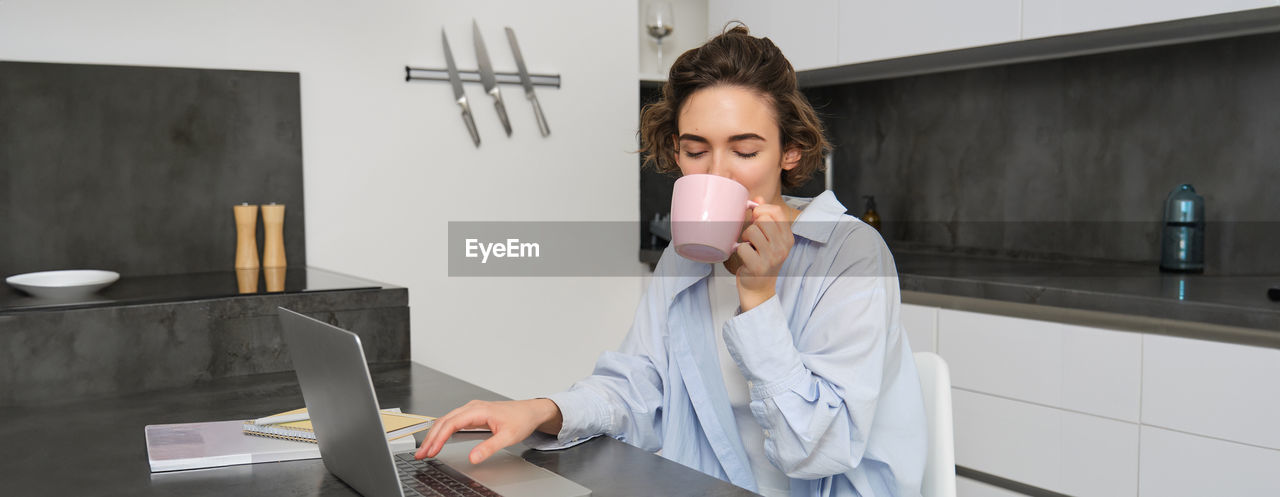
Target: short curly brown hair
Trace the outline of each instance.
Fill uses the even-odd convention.
[[[823,158],[831,149],[817,114],[804,95],[799,91],[795,71],[776,45],[769,39],[751,36],[747,28],[739,23],[701,46],[685,52],[679,56],[672,66],[660,100],[643,108],[639,133],[644,164],[664,173],[679,172],[672,137],[678,133],[678,113],[688,97],[700,89],[721,85],[741,87],[757,92],[772,102],[779,125],[783,151],[794,148],[801,152],[800,162],[793,169],[782,171],[782,186],[793,189],[801,186],[815,173],[824,170]]]

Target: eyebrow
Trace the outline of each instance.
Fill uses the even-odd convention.
[[[730,142],[734,142],[754,139],[762,141],[768,141],[760,135],[753,133],[744,133],[731,136],[728,141]],[[710,143],[707,139],[701,136],[686,133],[679,136],[679,140],[683,141],[687,140],[704,143]]]

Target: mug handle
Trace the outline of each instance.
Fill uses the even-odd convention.
[[[759,206],[759,204],[751,200],[747,200],[747,207],[753,209]],[[736,242],[730,252],[734,252],[742,245],[747,244],[747,242]]]

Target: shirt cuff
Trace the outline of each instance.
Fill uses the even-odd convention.
[[[607,403],[588,390],[577,388],[550,395],[546,398],[556,403],[561,413],[562,427],[554,443],[545,447],[533,446],[540,450],[554,450],[574,446],[607,431],[609,416],[607,409]]]
[[[536,431],[523,441],[523,445],[535,450],[542,451],[550,451],[566,449],[578,445],[596,437],[590,437],[576,438],[566,442],[561,442],[557,436]]]
[[[772,397],[790,389],[805,377],[805,369],[799,353],[794,344],[790,330],[777,295],[728,321],[723,334],[728,351],[749,383],[752,397],[757,400]]]

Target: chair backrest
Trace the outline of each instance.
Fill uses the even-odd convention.
[[[956,493],[951,385],[949,369],[944,359],[935,353],[927,352],[916,352],[914,356],[921,384],[927,421],[929,445],[922,488],[922,497],[955,497]]]

